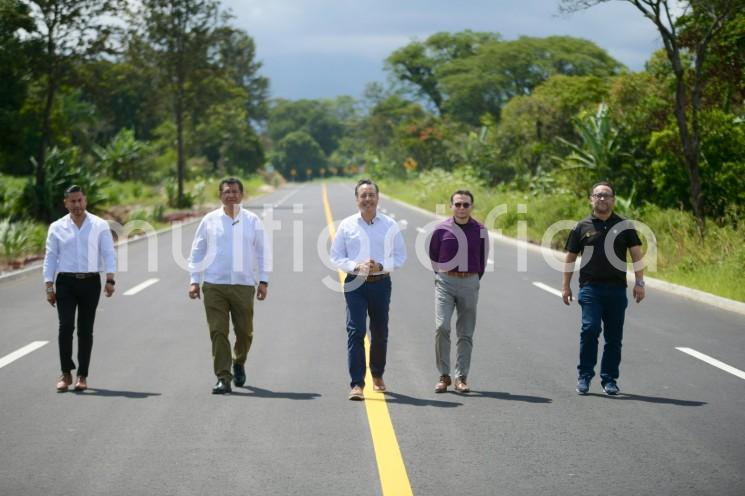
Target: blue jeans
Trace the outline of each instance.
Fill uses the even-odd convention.
[[[390,276],[380,280],[371,282],[365,282],[355,289],[345,292],[346,307],[346,325],[348,337],[348,366],[351,379],[350,387],[360,386],[364,387],[365,383],[366,365],[364,343],[367,316],[370,316],[370,369],[372,377],[382,377],[385,369],[387,348],[389,308],[391,292],[391,281]],[[348,275],[345,282],[354,280],[355,276]]]
[[[591,378],[595,375],[594,370],[597,359],[598,340],[601,332],[601,323],[605,343],[602,357],[600,375],[603,384],[611,380],[615,381],[619,376],[619,367],[621,359],[621,352],[625,311],[628,302],[625,287],[594,284],[587,284],[579,290],[578,301],[582,309],[582,323],[580,337],[580,349],[578,371],[578,376]]]

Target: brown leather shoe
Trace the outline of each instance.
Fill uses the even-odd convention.
[[[386,387],[382,377],[373,377],[373,391],[376,392],[384,392],[386,389]]]
[[[350,391],[348,399],[354,401],[360,401],[364,400],[364,395],[362,387],[358,386],[354,386]]]
[[[88,388],[87,381],[85,376],[78,376],[77,379],[75,386],[74,385],[74,390],[80,392],[80,391],[84,391]]]
[[[68,390],[68,388],[73,382],[71,373],[63,373],[60,377],[57,384],[56,383],[56,388],[58,392],[63,392]]]
[[[464,377],[458,377],[457,379],[456,377],[454,388],[456,392],[462,393],[466,393],[470,392],[470,388],[468,386],[466,382],[466,378]]]
[[[446,392],[449,385],[451,385],[451,379],[449,375],[442,375],[439,380],[435,387],[435,392],[438,393],[442,393]]]

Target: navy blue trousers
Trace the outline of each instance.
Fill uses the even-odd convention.
[[[369,315],[370,343],[370,357],[369,364],[372,377],[382,377],[385,369],[387,349],[389,310],[391,291],[391,278],[387,277],[373,282],[364,282],[356,288],[359,283],[354,276],[348,275],[345,282],[346,318],[348,358],[348,366],[351,379],[350,387],[359,386],[364,387],[365,383],[366,365],[364,343],[367,326],[367,319]]]
[[[628,302],[625,287],[594,284],[587,284],[579,290],[578,301],[582,309],[582,323],[580,337],[580,352],[578,368],[578,376],[592,378],[595,374],[594,369],[597,361],[598,343],[601,330],[605,341],[601,363],[600,376],[603,384],[611,380],[615,381],[619,376],[619,367],[621,359],[621,352],[625,311]]]

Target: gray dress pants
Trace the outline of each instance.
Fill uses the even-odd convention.
[[[435,348],[436,365],[441,375],[450,375],[451,321],[454,313],[457,309],[456,328],[456,350],[455,377],[467,377],[469,371],[473,344],[472,340],[475,329],[476,319],[476,313],[480,283],[479,277],[475,274],[468,277],[460,277],[449,275],[445,273],[436,273],[435,278],[435,323],[436,327]]]

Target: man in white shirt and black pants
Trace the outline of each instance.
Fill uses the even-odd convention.
[[[263,300],[267,297],[268,273],[271,269],[271,251],[267,244],[264,227],[258,216],[242,207],[243,184],[237,178],[228,178],[220,181],[219,188],[222,206],[206,215],[198,226],[192,246],[189,266],[191,281],[188,294],[191,299],[200,298],[200,282],[204,296],[204,304],[212,344],[213,364],[217,382],[212,390],[213,394],[224,394],[232,392],[230,383],[233,379],[237,387],[243,386],[246,380],[245,363],[253,339],[253,299]],[[232,353],[229,338],[229,321],[231,316],[236,337]],[[258,277],[254,274],[254,265],[257,269]]]
[[[348,366],[351,379],[349,400],[363,400],[366,370],[364,340],[366,333],[366,321],[369,314],[370,344],[370,368],[374,392],[383,392],[386,388],[383,378],[386,361],[388,334],[388,322],[391,288],[390,272],[401,267],[404,263],[407,255],[403,239],[397,224],[393,219],[377,212],[379,190],[377,185],[368,179],[363,179],[355,186],[355,195],[359,212],[344,219],[339,226],[331,247],[330,258],[334,266],[347,273],[344,286],[347,311],[346,323],[348,339]]]
[[[100,272],[106,272],[105,295],[110,298],[114,291],[114,276],[116,261],[112,235],[108,223],[104,220],[86,211],[86,197],[80,187],[73,185],[64,192],[64,204],[69,214],[51,224],[48,231],[43,269],[47,301],[53,306],[57,306],[59,322],[58,342],[62,374],[56,386],[59,392],[67,391],[72,382],[71,371],[76,368],[72,356],[76,309],[78,329],[78,376],[74,388],[78,392],[88,388],[87,381],[93,341],[93,329],[96,311],[101,291]]]

